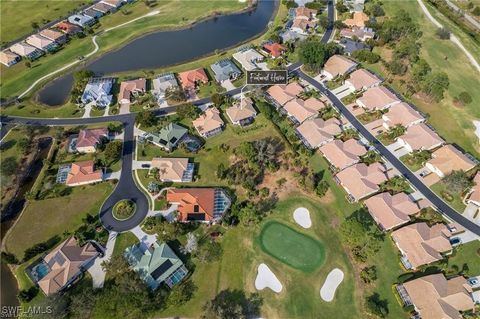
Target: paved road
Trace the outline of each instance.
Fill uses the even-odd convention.
[[[377,150],[418,190],[442,213],[458,223],[468,230],[480,236],[480,226],[474,223],[463,216],[453,209],[448,205],[428,187],[415,175],[377,139],[367,130],[334,94],[324,86],[298,69],[298,76],[308,82],[328,97],[334,105],[367,140],[374,145]]]
[[[445,0],[448,6],[449,6],[455,11],[463,15],[467,21],[469,21],[473,26],[479,30],[480,30],[480,22],[470,15],[450,1],[449,0]]]

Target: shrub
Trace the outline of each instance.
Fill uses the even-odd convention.
[[[471,96],[468,92],[464,91],[465,92],[461,92],[454,100],[459,103],[463,105],[465,105],[470,104],[473,100]]]
[[[449,30],[445,28],[438,28],[435,34],[439,39],[446,40],[450,39],[450,34],[451,34]]]

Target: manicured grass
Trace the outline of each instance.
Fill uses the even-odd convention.
[[[416,154],[412,153],[403,156],[400,158],[405,165],[411,170],[414,172],[419,170],[424,167],[425,163],[425,162],[422,158],[414,155]],[[425,152],[429,152],[427,151],[422,151]]]
[[[123,200],[118,202],[114,205],[112,215],[113,213],[113,217],[119,220],[126,220],[130,218],[135,213],[136,209],[136,205],[130,200]]]
[[[462,214],[464,211],[466,207],[463,201],[461,194],[457,194],[450,191],[447,188],[441,181],[440,181],[430,186],[432,187],[429,187],[438,195],[448,204],[458,212]]]
[[[117,235],[113,253],[112,254],[113,256],[122,255],[126,248],[127,248],[139,242],[138,239],[133,233],[129,232],[125,232]]]
[[[447,264],[449,268],[453,266],[457,266],[459,270],[463,270],[465,263],[468,267],[467,275],[472,276],[478,276],[480,273],[480,241],[476,240],[471,242],[458,246],[453,256],[449,258]]]
[[[284,263],[294,268],[299,269],[305,272],[310,272],[314,270],[323,263],[325,256],[323,245],[310,237],[303,234],[283,224],[276,222],[270,222],[263,227],[258,240],[263,251]]]
[[[2,16],[1,22],[0,22],[2,42],[7,42],[15,40],[33,31],[32,23],[36,22],[40,27],[49,21],[57,19],[68,14],[86,2],[79,1],[56,1],[58,0],[28,1],[2,0],[0,5]]]
[[[3,161],[7,158],[13,157],[18,164],[20,164],[20,161],[23,157],[23,153],[18,144],[19,140],[25,137],[25,130],[18,128],[12,128],[2,141],[2,146],[0,150],[0,157]],[[13,176],[4,176],[3,171],[0,178],[1,178],[0,182],[2,194],[4,194],[5,189],[12,185]]]
[[[73,231],[82,224],[82,219],[88,214],[97,215],[102,204],[105,199],[111,192],[113,188],[111,183],[106,182],[94,185],[80,186],[72,188],[72,193],[68,196],[28,202],[24,210],[14,226],[12,227],[5,240],[6,249],[17,256],[18,258],[22,258],[25,250],[35,244],[43,242],[56,235],[62,236],[65,231]]]

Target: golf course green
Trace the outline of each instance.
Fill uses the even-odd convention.
[[[259,243],[263,251],[271,256],[292,267],[306,272],[310,272],[322,265],[325,259],[325,250],[322,243],[313,238],[296,231],[288,226],[278,222],[273,221],[266,224],[261,231],[259,238]]]

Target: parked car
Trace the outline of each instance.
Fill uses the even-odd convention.
[[[150,168],[151,165],[149,164],[142,164],[141,167],[144,168]]]
[[[472,286],[474,286],[478,284],[479,284],[479,279],[477,278],[470,278],[469,280],[468,278],[468,283]]]
[[[456,237],[452,238],[450,238],[450,242],[452,246],[455,246],[461,244],[461,242],[462,242],[460,238]]]

